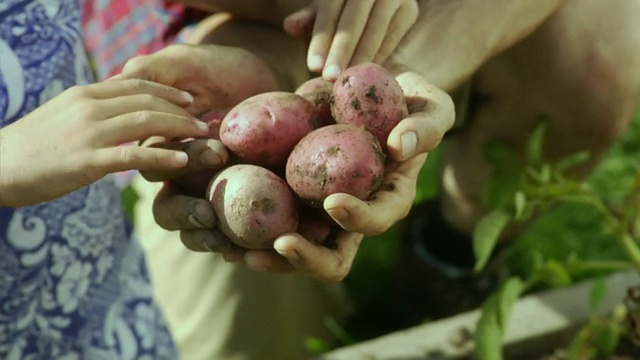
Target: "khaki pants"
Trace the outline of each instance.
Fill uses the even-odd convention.
[[[220,255],[191,252],[182,245],[178,232],[165,231],[155,224],[151,211],[153,199],[159,188],[159,184],[151,184],[138,176],[132,185],[140,197],[135,208],[135,227],[146,253],[156,297],[165,314],[175,341],[184,360],[237,359],[304,359],[310,356],[305,346],[305,341],[309,336],[331,341],[331,337],[324,325],[324,319],[329,315],[341,321],[351,310],[342,284],[324,284],[302,275],[287,275],[255,272],[243,265],[226,263]]]

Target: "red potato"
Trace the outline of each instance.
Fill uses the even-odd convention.
[[[269,92],[250,97],[233,108],[223,119],[220,131],[220,139],[238,159],[238,162],[258,165],[273,169],[283,168],[292,149],[301,138],[319,126],[319,114],[313,103],[296,94],[284,92]]]
[[[331,113],[331,100],[333,92],[333,82],[324,79],[320,77],[316,77],[309,80],[300,85],[295,92],[297,94],[312,102],[316,107],[318,109],[319,115],[320,126],[324,126],[337,123],[336,122]]]
[[[391,73],[381,66],[373,63],[363,63],[346,69],[335,82],[333,89],[332,114],[337,123],[363,126],[375,136],[385,151],[388,136],[393,129],[408,113],[403,91],[399,84]]]
[[[270,170],[259,166],[247,164],[237,164],[229,167],[219,173],[212,182],[208,190],[207,198],[211,203],[218,219],[218,227],[232,242],[244,248],[251,249],[272,249],[275,238],[285,233],[296,231],[298,224],[298,206],[295,196],[285,181]]]
[[[297,144],[289,157],[286,167],[286,180],[297,195],[307,204],[313,207],[321,207],[325,198],[333,193],[348,193],[365,201],[380,186],[384,173],[384,164],[385,156],[376,138],[362,127],[346,124],[337,124],[319,128],[308,134]]]

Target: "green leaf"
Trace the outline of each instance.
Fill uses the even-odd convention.
[[[327,317],[323,320],[325,325],[333,336],[340,341],[344,345],[351,345],[356,343],[356,340],[352,338],[346,330],[332,317]]]
[[[482,202],[490,209],[504,209],[510,206],[514,195],[520,188],[522,183],[522,174],[524,173],[515,168],[505,169],[495,169],[491,177],[484,190]]]
[[[305,345],[306,347],[311,353],[316,354],[322,354],[327,352],[331,350],[331,348],[324,340],[314,337],[310,337],[305,340]]]
[[[578,165],[584,163],[591,157],[589,152],[584,151],[582,152],[578,152],[567,156],[561,159],[555,164],[554,168],[557,175],[563,174],[567,170]]]
[[[504,208],[511,205],[512,200],[515,193],[521,186],[525,172],[525,168],[522,160],[518,157],[514,151],[507,147],[504,143],[494,141],[486,144],[484,148],[486,158],[493,166],[491,176],[484,190],[482,202],[490,209]]]
[[[475,345],[475,352],[480,360],[502,360],[502,340],[503,330],[498,321],[498,302],[497,298],[494,294],[487,299],[483,305],[481,315],[477,323],[476,331],[474,335]]]
[[[537,164],[541,162],[543,157],[543,149],[545,133],[546,133],[547,123],[546,119],[542,119],[536,124],[528,141],[526,151],[527,162],[533,164]]]
[[[527,207],[527,202],[526,195],[521,191],[517,191],[515,194],[514,198],[515,212],[515,219],[517,220],[521,220],[524,218],[525,210],[526,205]]]
[[[474,254],[476,258],[475,271],[481,271],[486,265],[498,240],[498,238],[509,222],[511,216],[505,212],[500,210],[495,210],[490,212],[482,218],[480,220],[474,229],[473,236],[473,246]]]
[[[548,184],[552,179],[552,173],[551,166],[548,164],[543,164],[540,170],[539,177],[539,181],[543,184]]]
[[[571,284],[571,277],[569,273],[564,265],[555,260],[548,260],[545,265],[541,270],[540,279],[549,286],[554,287],[559,287],[566,286]]]
[[[540,250],[536,249],[532,249],[531,248],[530,253],[532,257],[532,273],[538,272],[541,270],[544,265],[544,259],[543,255]]]
[[[516,277],[510,277],[501,288],[498,294],[498,322],[503,330],[507,327],[509,317],[512,309],[516,301],[520,296],[524,290],[524,285],[520,278]]]
[[[595,347],[599,350],[602,355],[611,355],[617,348],[620,340],[621,334],[621,329],[614,323],[610,321],[606,321],[595,326],[594,333],[594,340],[593,340]]]
[[[488,141],[484,146],[484,155],[488,162],[494,165],[501,166],[520,163],[521,162],[516,153],[503,142],[497,141]]]
[[[601,304],[606,294],[606,284],[603,277],[600,276],[595,280],[590,293],[590,310],[593,315],[598,311]]]
[[[569,360],[574,360],[593,359],[595,355],[595,351],[590,345],[587,340],[589,333],[590,328],[587,326],[581,329],[574,337],[569,344],[567,348],[567,352],[566,357]]]

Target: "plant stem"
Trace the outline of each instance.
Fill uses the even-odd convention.
[[[620,239],[623,247],[630,259],[634,264],[638,268],[640,268],[640,250],[637,245],[637,244],[633,238],[630,234],[625,233],[620,235]]]
[[[637,266],[635,263],[626,261],[593,261],[589,260],[591,261],[586,261],[575,264],[570,265],[570,272],[589,271],[615,271],[630,270],[636,268]]]

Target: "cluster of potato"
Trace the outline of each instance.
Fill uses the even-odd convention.
[[[194,195],[204,196],[210,201],[219,220],[219,228],[233,243],[248,249],[272,249],[274,239],[285,233],[296,232],[321,245],[330,237],[333,224],[322,208],[324,199],[334,193],[347,193],[366,201],[380,185],[383,179],[387,137],[396,124],[408,114],[403,91],[391,73],[379,65],[367,63],[348,68],[334,83],[316,77],[301,85],[294,93],[282,92],[263,93],[249,98],[227,111],[213,111],[205,116],[212,130],[210,136],[220,140],[231,153],[230,166],[216,174],[205,172],[180,179],[180,184]]]

